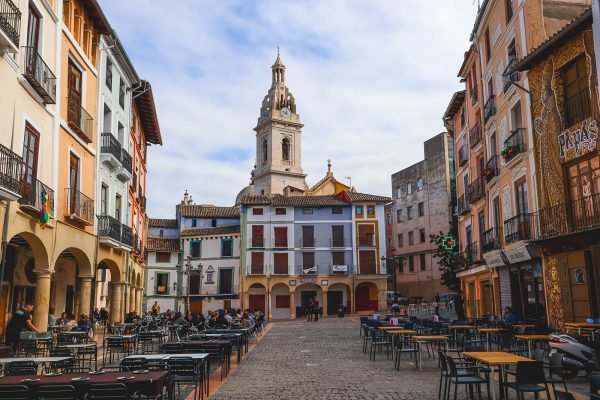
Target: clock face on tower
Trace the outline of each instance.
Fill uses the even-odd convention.
[[[280,112],[282,117],[287,119],[291,117],[291,112],[289,108],[285,107],[280,110]]]

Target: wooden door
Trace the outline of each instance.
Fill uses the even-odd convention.
[[[82,100],[81,96],[82,86],[82,75],[80,70],[71,62],[69,62],[68,73],[68,120],[73,123],[78,127],[80,126],[81,116],[81,108]]]
[[[364,250],[359,252],[360,274],[376,274],[376,262],[375,251],[370,250],[366,251]]]
[[[79,179],[79,166],[80,160],[75,155],[71,153],[70,156],[69,174],[70,202],[70,214],[77,214],[78,203]]]
[[[219,283],[218,290],[219,294],[229,294],[233,293],[233,269],[227,268],[219,270]]]
[[[24,198],[25,201],[31,204],[35,204],[36,197],[35,192],[35,183],[37,176],[38,157],[39,139],[39,134],[31,125],[26,124],[24,136],[23,149],[22,158],[23,156],[23,174],[21,182],[21,194]]]
[[[259,309],[263,311],[264,313],[265,309],[265,295],[263,294],[250,294],[249,297],[249,307],[252,312],[253,312]]]

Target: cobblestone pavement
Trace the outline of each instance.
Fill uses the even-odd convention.
[[[362,353],[362,339],[359,335],[359,323],[357,318],[326,318],[313,323],[300,320],[273,323],[270,331],[245,358],[238,369],[232,373],[211,399],[229,400],[264,399],[414,399],[425,400],[437,398],[439,375],[437,360],[425,358],[422,373],[415,369],[408,359],[403,360],[400,371],[394,370],[394,362],[383,354],[377,354],[377,361],[370,361],[368,354]]]

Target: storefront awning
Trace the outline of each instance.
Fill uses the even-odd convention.
[[[458,272],[456,275],[458,277],[464,277],[480,273],[488,270],[488,268],[486,265],[482,265],[474,268],[471,268],[467,270]]]

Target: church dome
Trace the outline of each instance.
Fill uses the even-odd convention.
[[[253,195],[255,194],[255,190],[254,185],[253,186],[252,184],[245,187],[240,191],[236,197],[235,205],[239,205],[241,201],[241,198],[246,195]]]

